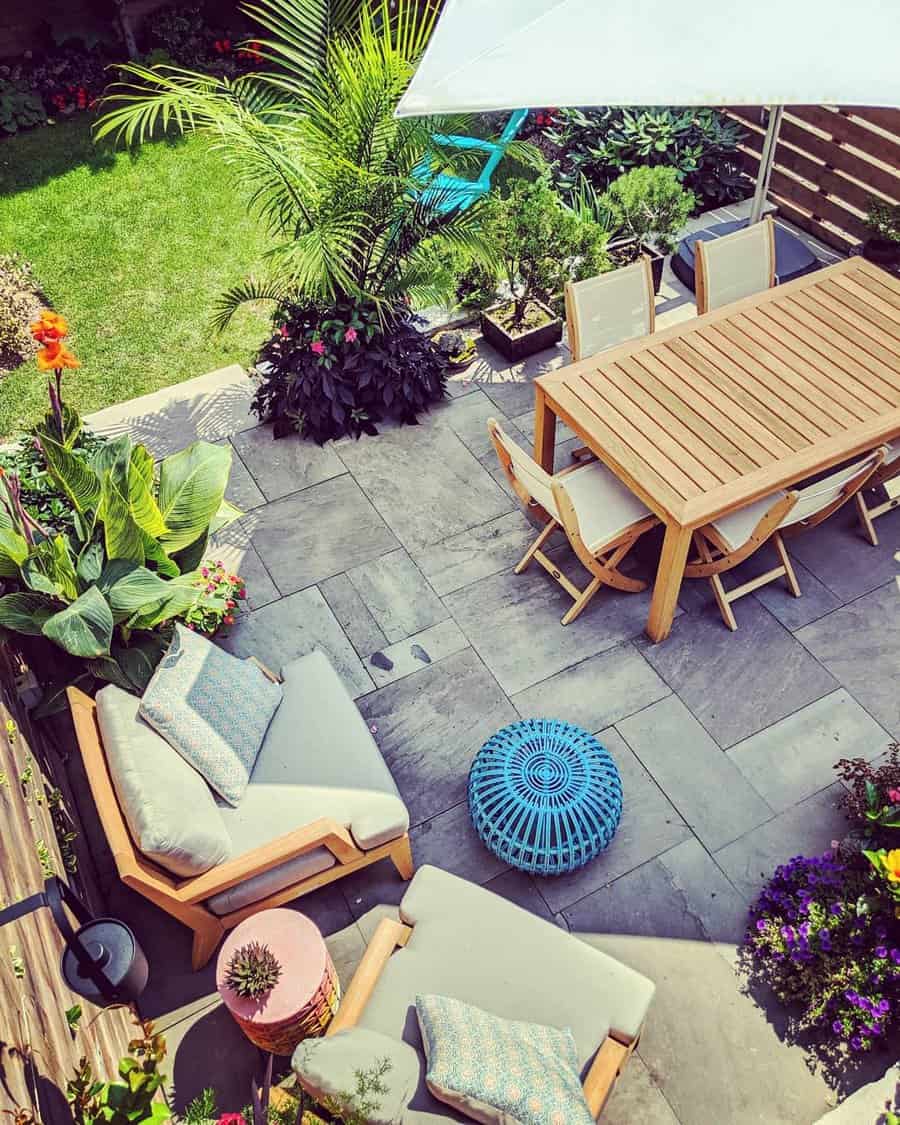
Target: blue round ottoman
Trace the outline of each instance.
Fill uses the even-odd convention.
[[[468,801],[473,824],[486,847],[503,861],[530,874],[553,875],[571,872],[594,858],[608,845],[618,825],[622,809],[622,789],[620,775],[610,754],[591,734],[572,724],[548,718],[516,722],[495,733],[482,747],[473,761],[468,780]]]

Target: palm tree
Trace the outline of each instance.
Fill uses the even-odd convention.
[[[241,303],[264,299],[333,305],[350,300],[373,302],[388,317],[410,301],[418,305],[443,300],[451,293],[454,279],[421,252],[425,240],[444,239],[480,256],[490,255],[479,235],[479,207],[443,214],[436,197],[422,194],[422,158],[447,164],[448,156],[435,148],[431,134],[466,131],[463,118],[397,119],[392,114],[431,32],[437,7],[406,0],[258,0],[242,9],[267,30],[259,48],[269,67],[234,79],[213,77],[173,66],[122,65],[125,81],[112,89],[96,135],[115,134],[129,144],[169,129],[206,135],[212,152],[226,162],[274,238],[260,276],[243,281],[221,297],[214,321],[222,328]]]

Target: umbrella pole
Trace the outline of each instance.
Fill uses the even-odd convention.
[[[763,145],[755,191],[749,220],[751,224],[760,220],[768,191],[779,131],[784,107],[779,105],[770,108],[768,126]]]

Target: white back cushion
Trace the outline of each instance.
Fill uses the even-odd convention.
[[[551,477],[539,464],[505,433],[499,425],[495,423],[497,436],[512,461],[514,474],[533,499],[543,507],[553,518],[558,518],[557,508],[552,494]]]
[[[772,271],[772,237],[770,231],[770,220],[763,220],[719,238],[701,242],[705,273],[707,309],[712,310],[769,288]]]
[[[577,359],[583,359],[623,342],[650,333],[654,297],[644,260],[586,280],[570,283],[566,288],[567,319],[575,339],[569,341],[570,348]]]
[[[799,491],[797,502],[782,522],[781,526],[789,526],[800,522],[813,516],[838,499],[844,487],[858,475],[873,465],[874,458],[869,456],[839,470]]]

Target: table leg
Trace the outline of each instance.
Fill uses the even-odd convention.
[[[535,445],[535,459],[548,473],[552,474],[554,470],[554,461],[556,426],[556,416],[548,405],[544,391],[539,387],[535,387],[536,401],[534,433]]]
[[[668,523],[666,530],[646,628],[646,633],[655,644],[669,636],[677,605],[677,600],[692,537],[692,530],[675,523]]]

